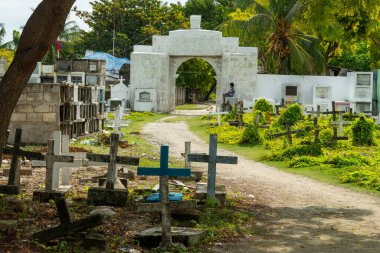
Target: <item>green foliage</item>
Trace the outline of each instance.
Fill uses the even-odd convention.
[[[302,156],[301,157],[293,158],[289,165],[289,167],[294,168],[302,168],[315,166],[319,166],[321,163],[320,159],[314,157]]]
[[[337,154],[327,158],[323,163],[332,165],[333,167],[340,168],[351,166],[368,165],[369,165],[369,161],[365,158],[361,156],[356,154],[350,153],[351,154],[343,155]]]
[[[375,124],[372,119],[367,119],[363,114],[360,118],[355,121],[352,127],[353,139],[353,145],[358,146],[368,146],[375,145],[374,136]]]
[[[118,56],[128,56],[132,50],[134,45],[141,44],[151,44],[151,37],[154,35],[166,35],[169,31],[181,28],[186,28],[190,25],[185,17],[181,6],[175,6],[171,7],[159,0],[152,0],[148,1],[134,0],[113,1],[105,0],[92,1],[92,12],[76,10],[76,15],[80,17],[91,29],[87,32],[82,32],[81,39],[77,44],[77,50],[83,52],[87,49],[95,51],[101,51],[111,53],[113,46],[113,30],[117,31],[114,38],[115,46],[115,54]]]
[[[134,121],[143,121],[150,117],[157,115],[152,112],[131,112],[126,118],[131,120]]]
[[[265,116],[263,112],[258,110],[254,110],[252,113],[252,120],[248,120],[248,122],[253,121],[255,123],[256,123],[256,119],[258,115],[260,115],[259,124],[266,124],[266,121]]]
[[[244,128],[243,133],[241,137],[240,143],[249,144],[262,144],[263,142],[263,137],[259,130],[258,126],[252,123],[251,123],[246,127]]]
[[[261,98],[255,102],[254,109],[256,111],[266,112],[273,113],[274,109],[273,105],[268,102],[268,101],[263,98]]]
[[[330,65],[342,68],[345,68],[354,71],[371,71],[371,64],[372,60],[368,50],[367,45],[363,42],[359,42],[357,49],[356,47],[351,49],[349,48],[345,49],[340,55],[334,58],[330,61]]]
[[[278,118],[277,125],[284,127],[286,126],[287,121],[289,122],[290,126],[292,126],[303,117],[302,110],[301,106],[295,103],[294,104],[288,105],[281,113],[280,117]]]
[[[214,133],[218,135],[218,141],[219,143],[232,144],[237,144],[240,142],[242,134],[242,132],[239,128],[232,126],[226,125],[223,125],[213,128],[210,129],[210,133]]]
[[[232,120],[236,120],[237,115],[237,111],[236,107],[233,107],[230,113],[227,114],[222,117],[222,121],[226,122],[227,121]]]
[[[340,177],[340,181],[343,183],[350,183],[355,184],[359,186],[365,187],[369,189],[373,189],[379,191],[380,191],[380,172],[378,171],[374,172],[374,171],[365,170],[361,170],[359,171],[349,172],[345,173]]]
[[[283,150],[275,152],[273,152],[266,157],[268,160],[275,161],[285,161],[291,159],[296,156],[319,156],[323,154],[322,146],[318,144],[313,144],[315,145],[306,145],[290,146]]]
[[[328,128],[321,130],[319,136],[319,140],[323,143],[331,143],[333,141],[334,133],[332,129],[331,128]]]

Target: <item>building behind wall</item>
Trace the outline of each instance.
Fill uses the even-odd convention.
[[[105,65],[105,61],[79,60],[58,60],[55,65],[46,65],[38,63],[35,70],[31,76],[29,84],[21,96],[12,116],[9,128],[12,130],[8,141],[12,142],[15,128],[19,128],[23,129],[23,135],[22,139],[23,143],[28,143],[45,144],[51,138],[53,131],[59,130],[73,138],[101,130],[104,122],[104,101]]]

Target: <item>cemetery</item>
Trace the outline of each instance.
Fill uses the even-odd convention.
[[[64,0],[59,5],[51,0],[43,0],[33,13],[20,38],[3,44],[4,25],[0,22],[0,99],[0,164],[0,252],[343,252],[377,252],[380,246],[379,228],[380,154],[379,73],[363,66],[347,70],[353,59],[344,62],[343,51],[353,49],[331,43],[335,56],[321,51],[320,57],[333,58],[319,65],[308,50],[324,50],[317,38],[289,30],[280,36],[271,31],[264,36],[262,32],[271,21],[286,22],[306,11],[302,19],[313,17],[309,10],[317,7],[311,2],[270,0],[268,5],[255,1],[247,8],[212,2],[225,13],[213,14],[224,19],[212,20],[203,11],[204,19],[190,8],[199,4],[196,0],[186,0],[184,4],[148,3],[143,11],[129,1],[90,1],[92,12],[71,8],[76,0]],[[71,10],[90,27],[88,32],[73,26],[72,38],[65,37],[64,22]],[[282,8],[280,16],[252,28],[248,25]],[[160,25],[144,23],[145,15],[157,20]],[[246,28],[253,30],[254,40],[247,39]],[[377,68],[373,50],[370,68]],[[139,26],[128,22],[141,17]],[[127,35],[124,26],[136,33]],[[207,88],[200,87],[207,78]],[[285,30],[294,25],[284,23]],[[303,38],[303,43],[297,44],[296,39]],[[5,58],[4,50],[12,51]],[[62,52],[62,46],[70,48]],[[289,12],[286,19],[283,12]]]

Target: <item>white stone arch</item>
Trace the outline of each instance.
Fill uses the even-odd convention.
[[[152,46],[135,46],[134,51],[131,55],[131,94],[130,99],[133,110],[141,111],[169,112],[175,109],[175,81],[177,77],[176,71],[181,64],[185,61],[192,58],[199,58],[204,60],[210,64],[214,69],[216,74],[217,88],[217,104],[222,103],[222,94],[223,90],[228,89],[230,81],[235,83],[236,97],[240,100],[251,100],[255,97],[255,93],[257,78],[257,48],[239,47],[239,39],[231,37],[222,37],[222,32],[204,30],[200,29],[200,16],[191,16],[191,29],[187,30],[178,30],[169,32],[169,36],[153,36],[152,42]],[[151,93],[152,101],[139,101],[139,95],[142,91]]]

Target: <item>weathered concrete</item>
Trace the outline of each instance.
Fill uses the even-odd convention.
[[[89,189],[88,194],[88,199],[87,199],[89,204],[98,205],[123,206],[127,206],[126,205],[128,198],[128,190],[126,189],[117,189],[97,188],[93,187]]]
[[[173,243],[181,243],[187,246],[193,246],[198,244],[205,235],[205,232],[206,231],[192,228],[180,227],[172,227],[172,239]],[[162,238],[162,227],[157,227],[155,228],[151,228],[136,234],[134,239],[139,242],[141,246],[149,248],[153,248],[159,246]]]

